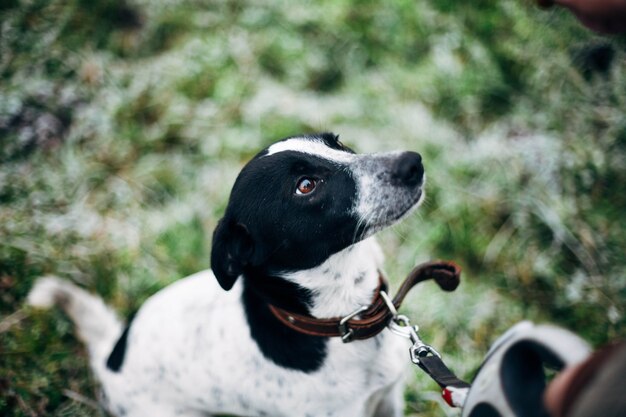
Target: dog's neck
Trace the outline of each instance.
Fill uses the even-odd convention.
[[[334,255],[317,267],[297,272],[268,274],[258,271],[250,271],[244,275],[242,299],[251,335],[264,355],[278,365],[291,369],[312,373],[321,367],[327,352],[327,338],[304,335],[286,327],[270,312],[269,303],[296,313],[309,314],[319,318],[328,318],[348,315],[360,306],[370,304],[379,282],[379,269],[382,264],[382,253],[377,243],[372,237],[349,247]]]
[[[382,251],[374,238],[368,238],[349,247],[333,255],[322,264],[311,269],[281,274],[280,277],[287,281],[305,289],[309,296],[309,313],[313,316],[319,318],[343,317],[361,306],[370,304],[374,293],[379,283],[379,276],[383,258]]]

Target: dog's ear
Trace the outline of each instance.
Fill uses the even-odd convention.
[[[233,286],[236,280],[243,272],[244,267],[249,263],[253,253],[253,241],[245,225],[233,223],[226,219],[221,219],[216,228],[213,235],[211,257],[211,267],[221,287],[225,290],[230,290]]]

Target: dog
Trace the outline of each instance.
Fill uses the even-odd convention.
[[[88,348],[90,364],[102,388],[102,404],[115,416],[171,416],[194,417],[216,415],[314,417],[400,417],[403,413],[403,380],[408,361],[406,341],[386,330],[371,339],[342,343],[342,339],[304,335],[280,323],[270,312],[268,304],[318,318],[343,317],[370,303],[378,283],[384,256],[373,235],[403,218],[423,201],[425,176],[420,154],[413,152],[356,154],[331,133],[289,137],[267,147],[246,164],[235,181],[225,213],[213,233],[210,269],[179,280],[149,298],[126,327],[99,298],[55,276],[38,279],[27,299],[35,307],[61,306],[76,325],[78,335]]]

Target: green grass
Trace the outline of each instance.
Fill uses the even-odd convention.
[[[189,273],[209,267],[210,236],[224,209],[231,184],[242,164],[261,148],[282,136],[321,130],[336,131],[345,143],[362,152],[408,148],[423,153],[428,176],[427,202],[418,213],[380,236],[387,258],[386,270],[396,284],[416,262],[433,258],[454,259],[465,268],[464,283],[454,294],[443,294],[428,285],[411,295],[405,309],[458,373],[469,379],[494,338],[521,318],[553,322],[577,331],[595,346],[626,335],[626,225],[623,221],[626,203],[622,185],[626,180],[626,41],[596,36],[582,29],[568,14],[540,11],[521,0],[462,2],[443,0],[382,2],[349,0],[316,2],[223,0],[201,2],[13,0],[0,5],[0,415],[93,416],[97,388],[88,371],[84,350],[74,337],[69,322],[58,312],[37,313],[24,307],[24,299],[36,276],[54,272],[100,294],[124,316],[133,312],[155,291]],[[431,382],[417,371],[406,392],[407,415],[450,416]]]

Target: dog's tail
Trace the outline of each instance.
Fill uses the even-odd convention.
[[[99,370],[108,356],[122,331],[122,324],[113,311],[105,305],[102,299],[93,295],[69,282],[53,276],[46,276],[37,280],[30,292],[27,299],[28,304],[37,308],[50,308],[55,305],[60,306],[75,324],[78,336],[87,346],[94,367]]]

